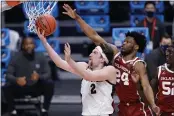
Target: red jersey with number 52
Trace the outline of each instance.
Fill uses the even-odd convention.
[[[157,103],[161,110],[161,111],[166,112],[174,112],[174,71],[169,70],[167,66],[167,64],[163,64],[165,65],[160,66],[158,72],[158,92],[156,96],[157,98]]]
[[[116,94],[117,94],[120,100],[120,102],[135,102],[139,100],[140,100],[140,96],[139,96],[137,87],[137,83],[135,83],[132,79],[132,77],[134,66],[137,62],[142,62],[140,61],[145,62],[139,59],[141,58],[136,57],[135,59],[127,61],[124,61],[124,60],[121,55],[122,54],[117,54],[114,59],[114,65],[117,71],[117,73],[116,77],[117,81],[115,91],[116,89]]]

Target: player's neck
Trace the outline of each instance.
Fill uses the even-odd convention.
[[[124,56],[123,57],[124,61],[127,61],[135,59],[136,55],[134,54],[129,54]]]
[[[92,70],[99,70],[103,68],[103,65],[99,65],[99,66],[94,67],[96,66],[92,67]]]
[[[174,64],[169,64],[168,67],[171,71],[174,71]]]
[[[174,64],[169,64],[168,67],[171,71],[174,71]]]

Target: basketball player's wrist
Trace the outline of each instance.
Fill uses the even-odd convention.
[[[75,20],[77,21],[82,18],[77,14],[76,15]]]
[[[48,40],[41,40],[44,45],[48,45],[50,44],[46,41]]]
[[[151,105],[151,108],[156,107],[156,105],[154,101]]]

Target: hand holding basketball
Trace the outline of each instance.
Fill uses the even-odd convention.
[[[57,24],[56,25],[56,20],[52,15],[48,14],[44,14],[40,16],[39,16],[36,21],[36,28],[40,28],[40,30],[44,30],[45,32],[44,31],[44,36],[48,36],[55,32]]]
[[[70,60],[71,56],[71,49],[69,44],[67,42],[64,47],[65,60],[68,62]]]
[[[73,10],[68,4],[64,4],[63,7],[64,8],[66,12],[62,12],[62,13],[67,15],[74,19],[76,19],[78,15],[77,16],[76,9]]]
[[[45,33],[44,29],[41,34],[40,30],[41,31],[39,27],[37,30],[37,34],[40,40],[42,41],[46,41],[46,39],[44,35]]]

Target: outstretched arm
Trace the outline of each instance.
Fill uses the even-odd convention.
[[[72,9],[68,4],[64,4],[63,8],[67,11],[62,13],[65,14],[76,20],[80,26],[80,27],[85,34],[97,45],[101,44],[102,43],[106,43],[106,42],[102,37],[98,35],[96,31],[87,24],[76,12],[76,10],[72,10]]]
[[[151,106],[152,110],[158,115],[159,115],[160,111],[158,107],[156,105],[154,100],[154,96],[153,91],[149,83],[148,78],[146,71],[145,65],[141,62],[137,62],[135,65],[135,70],[138,74],[140,78],[141,84],[142,82],[143,91],[148,101]]]
[[[75,8],[73,11],[72,9],[68,4],[64,4],[63,8],[67,11],[62,13],[65,14],[76,20],[82,30],[89,38],[90,39],[97,45],[105,43],[108,43],[100,36],[99,36],[97,32],[91,27],[77,14]],[[110,44],[113,49],[115,53],[115,55],[118,51],[116,47],[116,46]]]
[[[153,78],[152,79],[150,83],[154,93],[154,95],[156,95],[158,90],[158,70],[159,70],[158,68],[156,76]]]
[[[114,67],[112,66],[108,66],[103,68],[99,70],[95,70],[93,71],[86,69],[83,68],[76,63],[71,57],[71,51],[70,46],[67,42],[67,44],[65,44],[65,48],[64,53],[65,51],[65,57],[67,58],[65,58],[68,63],[74,70],[76,72],[83,78],[86,80],[91,81],[99,81],[112,80],[112,82],[114,78],[115,80],[116,71]]]
[[[37,32],[38,36],[42,42],[50,57],[56,65],[56,66],[61,68],[67,71],[72,73],[77,74],[69,65],[66,61],[61,58],[54,50],[47,42],[46,38],[42,35],[44,35],[44,30],[42,34],[41,35],[39,28]],[[76,63],[82,67],[85,67],[86,65],[86,63],[82,62],[80,62]]]

